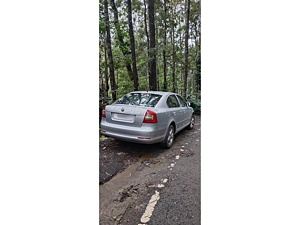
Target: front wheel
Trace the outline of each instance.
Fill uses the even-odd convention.
[[[161,146],[167,148],[171,148],[172,145],[174,140],[174,126],[172,125],[170,125],[167,132],[166,136],[164,140],[161,144]]]
[[[193,114],[190,121],[190,123],[187,128],[188,129],[190,130],[194,128],[195,120],[195,118]]]

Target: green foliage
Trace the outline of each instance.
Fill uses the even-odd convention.
[[[187,101],[189,102],[191,106],[194,110],[194,113],[197,115],[201,115],[201,100],[199,99],[197,99],[197,97],[193,95],[187,97]]]
[[[128,93],[129,92],[133,91],[133,82],[132,82],[128,79],[120,79],[118,83],[119,87],[118,92],[118,98],[119,98],[124,95]]]
[[[110,97],[107,98],[103,97],[102,93],[100,93],[99,100],[99,120],[101,123],[102,108],[107,105],[112,103],[112,98]]]
[[[139,83],[140,87],[139,89],[142,90],[149,90],[148,85],[148,80],[147,76],[143,76],[139,78],[140,84]]]
[[[201,89],[201,55],[200,53],[196,60],[196,67],[195,78],[197,91],[200,93]]]
[[[185,51],[184,47],[185,29],[185,1],[175,0],[157,0],[155,3],[156,48],[153,50],[156,54],[157,74],[157,80],[159,84],[159,90],[164,90],[164,71],[163,52],[166,51],[167,73],[167,91],[173,91],[173,64],[174,63],[176,85],[178,94],[183,94],[183,78],[185,62],[184,61]],[[116,27],[114,23],[114,15],[111,7],[109,7],[110,27],[112,42],[112,47],[116,82],[118,86],[117,98],[133,90],[133,81],[129,79],[126,67],[126,62],[131,62],[131,55],[130,40],[128,31],[127,10],[127,1],[115,0],[116,5],[118,12],[118,26]],[[187,96],[196,96],[191,99],[196,111],[198,111],[198,104],[200,110],[200,104],[197,103],[196,99],[200,99],[201,83],[201,57],[199,51],[199,43],[194,42],[200,40],[200,0],[191,0],[190,19],[189,34],[190,32],[189,48],[188,79]],[[147,49],[148,44],[146,34],[144,20],[144,12],[145,8],[143,0],[132,0],[132,14],[135,42],[136,63],[137,67],[139,83],[139,90],[149,90],[149,74],[148,63],[149,61]],[[105,61],[105,47],[106,25],[104,19],[103,5],[100,1],[99,8],[99,34],[101,46],[99,48],[101,57],[100,64],[100,71],[103,77],[105,69],[109,70],[109,66]],[[174,45],[176,56],[173,63],[173,42],[171,42],[172,30],[174,30]],[[165,33],[164,21],[166,19],[167,31],[166,47],[164,44],[164,35]],[[101,105],[111,102],[109,99],[102,99]],[[149,36],[148,9],[147,11],[147,27]],[[124,44],[121,44],[118,36],[122,37]],[[168,9],[165,14],[164,7],[165,2]],[[107,93],[111,96],[111,90]],[[149,2],[146,0],[146,6]],[[126,53],[124,57],[123,51]]]

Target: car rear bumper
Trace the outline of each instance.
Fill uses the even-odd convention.
[[[166,133],[166,131],[161,129],[159,131],[156,124],[143,124],[142,127],[132,127],[124,125],[122,125],[107,123],[104,118],[101,122],[101,134],[121,140],[125,141],[138,143],[151,144],[161,142],[163,141]]]

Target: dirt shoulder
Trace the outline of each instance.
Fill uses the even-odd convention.
[[[143,156],[143,161],[141,165],[141,169],[149,163],[151,163],[150,159],[156,158],[161,153],[168,151],[168,149],[163,148],[158,144],[154,144],[148,145],[132,143],[120,141],[112,138],[106,138],[100,141],[99,146],[99,166],[100,170],[99,177],[99,181],[100,185],[105,183],[111,179],[112,177],[121,172],[133,163],[138,161]],[[182,144],[178,142],[184,142],[185,137],[190,137],[190,132],[184,129],[176,135],[174,145],[172,148],[178,145]],[[200,116],[195,116],[196,123],[200,123]]]

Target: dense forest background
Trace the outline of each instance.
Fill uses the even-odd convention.
[[[201,94],[201,13],[200,0],[100,0],[99,5],[99,53],[100,105],[104,105],[113,101],[127,93],[136,90],[154,90],[175,92],[190,100],[199,101]]]

